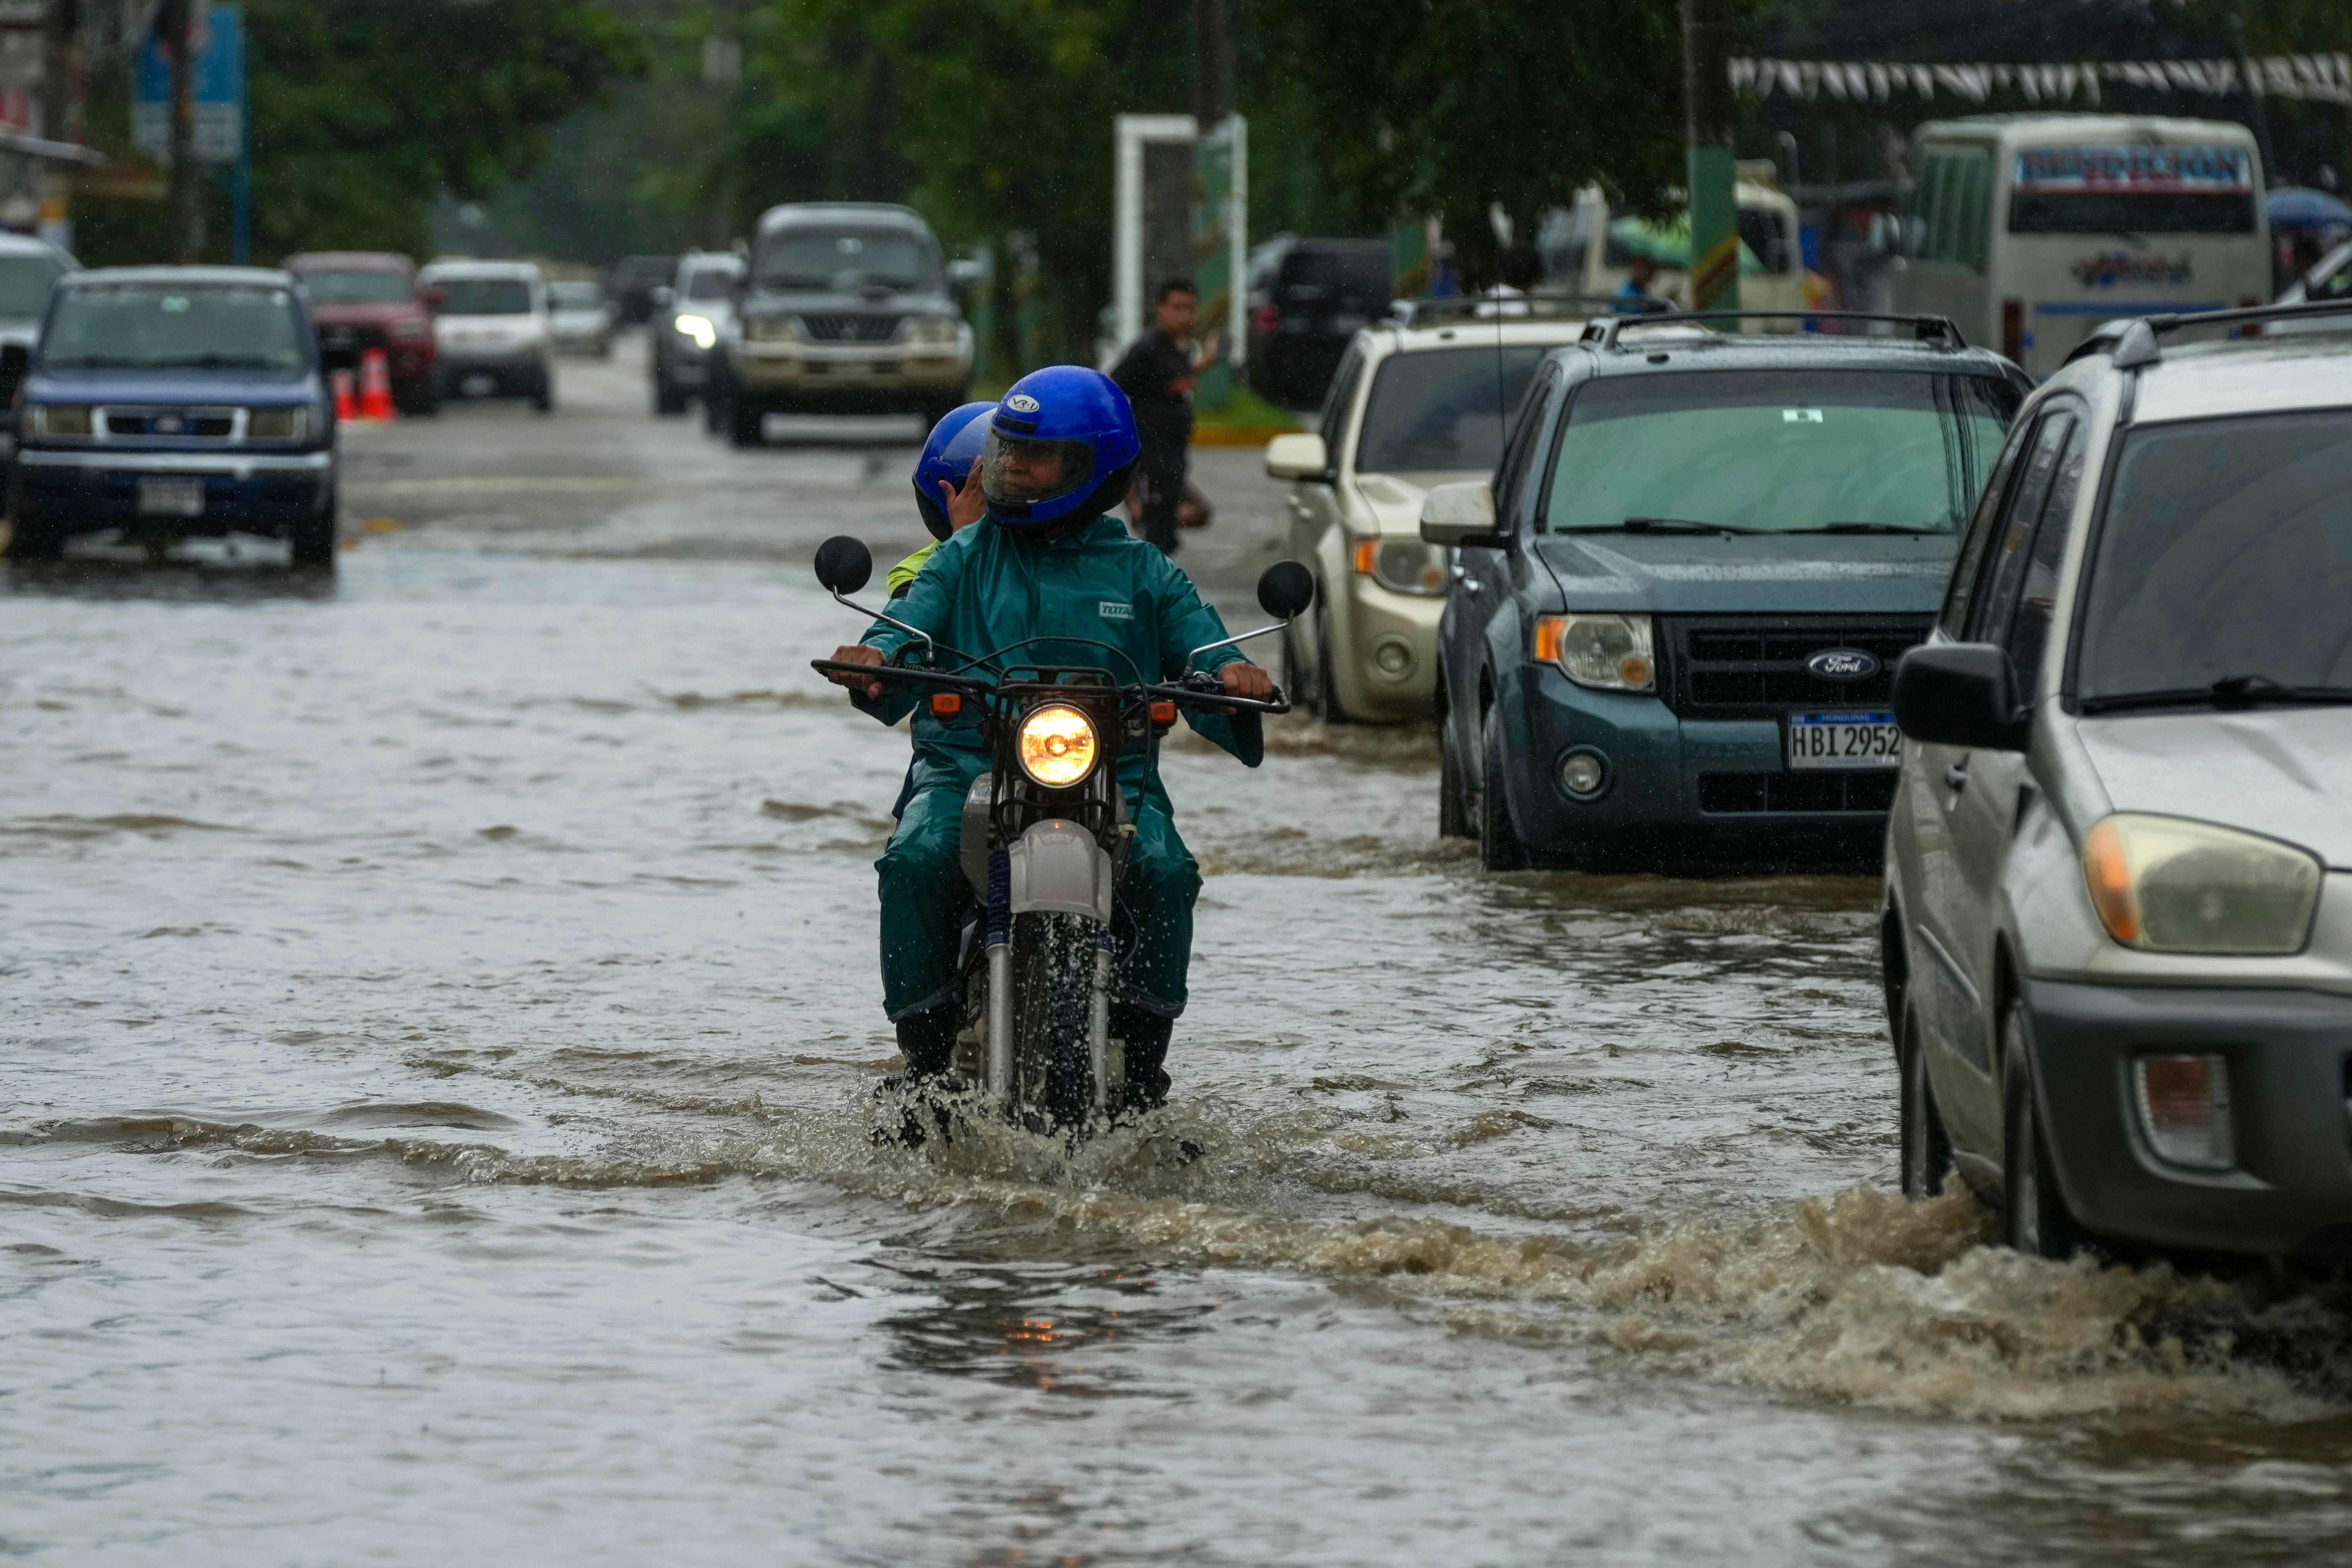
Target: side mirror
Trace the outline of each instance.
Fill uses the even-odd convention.
[[[435,285],[424,290],[422,300],[427,310],[436,314],[446,309],[448,299],[447,289]]]
[[[1422,510],[1419,531],[1423,542],[1447,547],[1499,545],[1492,489],[1486,480],[1475,480],[1440,485],[1429,491]]]
[[[656,308],[667,309],[674,303],[677,297],[675,289],[668,286],[664,285],[656,287],[651,292],[651,297]]]
[[[1257,585],[1257,599],[1264,612],[1277,620],[1289,621],[1313,605],[1315,584],[1311,572],[1298,562],[1285,559],[1271,565],[1262,574]]]
[[[1324,438],[1318,434],[1302,433],[1276,436],[1266,447],[1264,461],[1266,473],[1276,479],[1318,480],[1328,478],[1330,472],[1329,457]]]
[[[981,261],[970,258],[958,258],[948,262],[946,266],[946,278],[950,288],[956,289],[967,289],[980,281],[986,275],[986,268]]]
[[[816,578],[827,591],[837,595],[856,595],[870,580],[873,561],[866,546],[857,538],[844,535],[829,538],[818,548],[814,561]]]
[[[2026,745],[2030,723],[2015,700],[2010,662],[2004,649],[1990,643],[1948,643],[1914,647],[1904,655],[1895,675],[1892,703],[1897,725],[1906,739],[1973,750],[2021,751]]]

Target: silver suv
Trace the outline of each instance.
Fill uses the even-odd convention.
[[[2090,338],[2023,408],[1972,518],[1935,632],[1900,665],[1892,702],[1906,740],[1886,854],[1883,963],[1901,1072],[1902,1182],[1913,1196],[1934,1192],[1955,1164],[1974,1189],[2000,1204],[2006,1237],[2018,1249],[2057,1257],[2099,1240],[2164,1247],[2343,1257],[2352,1237],[2352,330],[2255,337],[2263,322],[2346,307],[2226,311],[2113,323]],[[2249,334],[2191,343],[2200,329]]]

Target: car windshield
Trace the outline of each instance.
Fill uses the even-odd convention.
[[[1989,376],[1855,370],[1728,370],[1605,377],[1587,384],[1575,395],[1554,466],[1544,525],[1552,531],[1618,530],[1633,521],[1696,523],[1743,531],[1816,531],[1957,532],[2020,402],[2008,382]]]
[[[308,337],[291,291],[283,287],[139,283],[71,288],[59,300],[41,342],[40,362],[45,369],[124,368],[247,368],[292,372],[307,364]]]
[[[40,317],[46,306],[52,285],[67,270],[61,262],[44,255],[0,256],[0,319],[22,320]]]
[[[377,270],[305,271],[299,275],[305,290],[313,302],[320,305],[393,304],[407,302],[414,297],[407,277],[398,272]]]
[[[1355,466],[1359,472],[1491,471],[1498,459],[1508,415],[1515,410],[1548,346],[1509,345],[1416,352],[1391,355],[1381,365],[1372,386],[1359,440]]]
[[[570,310],[593,310],[602,303],[602,289],[593,283],[559,282],[549,285],[548,292],[551,304],[553,308]]]
[[[703,268],[688,274],[683,296],[688,300],[724,300],[731,293],[734,273],[724,268]]]
[[[2352,687],[2352,644],[2344,606],[2352,603],[2352,412],[2339,410],[2210,419],[2137,428],[2126,437],[2097,537],[2080,639],[2079,693],[2087,700],[2204,688],[2249,676],[2291,687]]]
[[[527,281],[517,278],[444,277],[432,280],[446,295],[441,310],[444,314],[457,316],[527,314],[531,310],[531,290]]]
[[[851,291],[872,285],[903,290],[938,287],[939,263],[936,251],[922,237],[902,229],[849,230],[793,229],[772,235],[761,242],[757,275],[761,288],[775,290]]]

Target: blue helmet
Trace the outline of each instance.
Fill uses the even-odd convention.
[[[937,488],[941,481],[961,489],[974,462],[982,457],[988,432],[985,416],[998,406],[994,402],[971,402],[957,407],[940,418],[930,432],[914,470],[912,481],[921,519],[935,539],[944,541],[953,531]]]
[[[1128,396],[1106,375],[1083,366],[1063,365],[1040,369],[1021,379],[1006,394],[990,420],[982,468],[982,484],[991,516],[1005,526],[1023,529],[1108,511],[1125,498],[1142,448]]]

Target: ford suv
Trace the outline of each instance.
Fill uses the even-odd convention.
[[[770,209],[761,219],[740,304],[722,340],[720,387],[727,433],[737,447],[759,445],[764,416],[772,412],[919,413],[929,423],[964,400],[974,358],[972,336],[950,296],[940,250],[928,226],[911,210],[881,204],[791,204]]]
[[[1916,1196],[1936,1193],[1954,1169],[2000,1210],[2005,1236],[2020,1250],[2060,1257],[2086,1242],[2347,1258],[2352,1251],[2352,306],[2334,305],[2336,331],[2272,332],[2320,321],[2324,305],[2148,318],[2099,329],[2027,404],[1968,531],[1931,638],[1899,667],[1892,703],[1906,737],[1885,856],[1883,958],[1899,1066],[1903,1186]],[[2263,335],[2213,342],[2190,337],[2252,327]]]
[[[1725,318],[1662,316],[1598,320],[1539,366],[1492,480],[1439,486],[1423,504],[1422,537],[1459,552],[1439,633],[1440,830],[1478,839],[1486,867],[1865,863],[1882,841],[1901,747],[1889,703],[1895,661],[1927,633],[1970,509],[2026,386],[2022,374],[2000,356],[1968,347],[1942,318],[1846,318],[1849,335],[1753,335],[1715,330]],[[1786,317],[1746,311],[1738,324],[1781,325]],[[1895,327],[1902,338],[1859,335],[1871,325]]]

